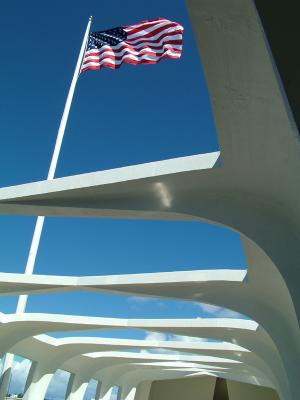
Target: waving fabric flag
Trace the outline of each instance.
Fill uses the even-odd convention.
[[[81,71],[100,69],[105,66],[114,69],[119,68],[123,62],[134,64],[154,64],[165,58],[176,59],[180,58],[182,50],[182,39],[183,27],[179,24],[163,18],[160,18],[141,22],[135,25],[118,27],[108,30],[90,33],[82,64]]]

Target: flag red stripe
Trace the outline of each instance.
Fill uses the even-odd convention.
[[[169,40],[166,42],[160,42],[159,44],[155,44],[138,46],[131,46],[125,42],[124,41],[122,46],[118,48],[115,48],[118,46],[110,46],[110,49],[106,48],[108,47],[98,50],[91,51],[93,50],[91,50],[85,54],[85,56],[96,55],[100,54],[105,51],[112,51],[110,50],[117,52],[121,51],[124,49],[129,49],[133,51],[141,51],[146,48],[149,48],[155,50],[153,51],[163,48],[163,46],[170,45],[182,45],[182,40]]]
[[[163,32],[159,37],[155,38],[147,38],[146,40],[142,38],[137,40],[126,40],[126,44],[127,43],[134,46],[144,42],[151,43],[160,43],[163,39],[167,38],[166,40],[170,40],[168,38],[177,35],[175,36],[177,36],[181,35],[181,31],[177,31],[175,32]]]
[[[142,25],[141,25],[137,27],[123,27],[123,28],[128,34],[129,35],[151,28],[159,24],[166,22],[166,23],[171,21],[165,20],[160,20],[162,21],[149,23]]]
[[[143,60],[139,61],[127,59],[123,61],[123,62],[135,65],[140,64],[155,64],[162,60],[163,58],[174,59],[178,59],[178,57],[176,56],[169,55],[165,55],[156,60]],[[105,66],[110,68],[113,69],[117,69],[123,64],[113,64],[106,62],[100,65],[96,66],[90,66],[82,69],[81,71],[92,70],[98,70]]]
[[[152,34],[154,35],[156,31],[158,34],[159,30],[163,30],[169,28],[178,26],[178,24],[172,22],[168,23],[166,22],[164,25],[156,27],[158,28],[156,29],[154,29],[147,33],[147,34],[151,35]],[[158,24],[155,24],[149,27],[145,27],[141,29],[138,29],[127,31],[128,34],[127,37],[128,39],[130,36],[143,31],[147,31],[147,29],[152,28]],[[146,34],[142,36],[147,38]],[[160,23],[162,23],[161,21]]]
[[[131,39],[126,39],[126,43],[127,42],[131,44],[138,44],[145,41],[152,42],[156,42],[160,41],[162,37],[177,35],[182,33],[182,30],[179,28],[174,28],[171,32],[169,27],[168,29],[167,29],[162,29],[155,33],[155,35],[152,31],[150,34],[143,36]]]
[[[109,49],[107,48],[100,51],[90,53],[86,54],[84,59],[92,57],[100,57],[102,54],[107,53],[112,53],[112,52],[116,55],[117,55],[123,52],[123,51],[134,55],[145,54],[143,53],[147,52],[155,54],[160,53],[164,51],[170,50],[174,51],[181,52],[181,49],[178,49],[172,46],[171,44],[167,43],[157,49],[152,49],[151,47],[147,46],[146,46],[138,51],[137,51],[133,48],[130,46],[121,46],[123,47],[117,50]]]
[[[158,19],[147,20],[143,21],[140,23],[132,25],[126,26],[121,27],[128,32],[129,31],[133,29],[140,29],[145,27],[149,27],[165,21],[170,21],[168,20],[164,18],[156,18]]]
[[[99,57],[99,54],[97,57],[93,57],[90,59],[83,61],[83,65],[93,62],[101,62],[101,60],[108,58],[112,60],[118,61],[122,60],[125,56],[130,55],[131,55],[138,58],[139,57],[146,55],[152,56],[156,57],[162,55],[167,51],[173,51],[171,52],[180,55],[181,53],[182,52],[172,49],[169,48],[159,53],[149,52],[142,52],[144,53],[138,55],[134,55],[130,53],[127,52],[120,56],[118,56],[110,54],[102,53]]]
[[[165,55],[173,55],[177,57],[181,57],[179,52],[173,52],[172,50],[168,50],[159,55],[153,54],[148,55],[146,54],[142,54],[137,56],[127,53],[123,54],[122,56],[116,57],[114,55],[108,54],[103,54],[102,57],[97,58],[93,58],[90,60],[86,60],[85,64],[83,65],[87,66],[89,64],[101,64],[104,60],[108,60],[108,59],[112,62],[119,64],[121,60],[122,61],[126,59],[131,59],[136,61],[145,60],[153,60],[158,59],[164,56]]]

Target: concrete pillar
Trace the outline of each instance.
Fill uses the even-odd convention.
[[[214,393],[213,400],[229,400],[227,385],[226,379],[220,378],[218,377],[216,380]]]
[[[135,399],[133,400],[148,400],[149,398],[152,382],[153,381],[143,381],[138,384],[137,389],[135,395]]]
[[[122,389],[120,391],[120,400],[135,400],[135,397],[137,389],[135,386],[134,386],[122,387]]]
[[[101,391],[102,383],[101,381],[97,381],[97,385],[96,389],[95,400],[99,400],[100,399],[100,395]]]
[[[118,388],[117,399],[117,400],[121,400],[122,390],[123,389],[119,386],[114,386]]]
[[[14,355],[10,353],[8,353],[2,358],[3,363],[0,381],[0,400],[4,400],[6,397],[9,387],[10,380],[12,369],[11,367],[13,362]]]
[[[25,386],[24,391],[24,395],[28,390],[30,386],[31,382],[32,383],[35,371],[36,371],[38,362],[34,361],[31,361],[31,365],[26,378]]]
[[[40,363],[36,362],[32,362],[27,378],[25,386],[24,397],[23,395],[23,400],[44,400],[49,384],[53,377],[55,371],[45,367]]]
[[[107,387],[102,384],[100,392],[100,395],[98,399],[96,397],[96,400],[110,400],[112,395],[113,390],[113,386]]]
[[[89,381],[86,377],[81,376],[77,374],[71,374],[69,380],[65,399],[68,400],[83,400]]]
[[[70,373],[69,379],[68,382],[67,389],[65,395],[65,400],[69,398],[72,388],[75,377],[75,374],[74,373]]]

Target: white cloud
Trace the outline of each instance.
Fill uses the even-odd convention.
[[[128,298],[128,301],[133,303],[137,303],[141,304],[153,301],[155,301],[155,299],[151,298],[136,296],[132,296]]]
[[[225,318],[245,318],[245,316],[239,313],[232,310],[217,306],[209,304],[203,303],[195,303],[201,310],[204,314],[209,314],[214,317]]]
[[[167,338],[169,335],[164,333],[154,332],[145,332],[145,340],[154,341],[164,341],[171,340]],[[142,349],[140,352],[143,354],[156,353],[168,353],[173,352],[159,348],[156,349]]]
[[[203,303],[196,303],[200,308],[203,312],[211,314],[216,314],[222,310],[222,307],[217,306],[209,304]]]
[[[152,332],[146,332],[145,335],[145,340],[164,341],[171,341],[190,342],[204,342],[208,340],[204,338],[191,337],[166,333]]]
[[[190,342],[188,343],[195,342],[206,342],[210,340],[206,338],[201,338],[185,336],[176,335],[172,335],[172,339],[170,340],[185,342]]]
[[[155,332],[146,332],[145,335],[145,340],[154,341],[169,341],[190,342],[188,343],[195,342],[205,342],[209,341],[209,339],[203,338],[191,337],[172,334]],[[150,353],[175,354],[182,354],[183,352],[172,350],[162,348],[159,348],[155,349],[144,349],[139,352],[146,354]]]
[[[97,387],[97,381],[93,379],[89,382],[89,384],[86,391],[84,398],[84,400],[95,400],[95,396]]]
[[[61,370],[57,370],[54,375],[49,385],[45,398],[50,398],[50,399],[54,398],[63,399],[67,386],[70,374],[68,372]]]
[[[150,303],[159,308],[164,308],[165,306],[164,302],[156,298],[147,297],[135,296],[130,296],[127,301],[130,303],[132,309],[137,310],[141,309],[143,305],[147,304],[151,304]]]
[[[218,316],[220,317],[227,318],[243,318],[244,320],[245,316],[244,315],[229,309],[223,309],[223,310],[219,312]]]
[[[156,332],[146,332],[145,335],[145,340],[154,341],[162,341],[171,340],[169,339],[168,338],[169,334]]]
[[[210,304],[202,303],[192,303],[197,306],[202,312],[207,315],[207,313],[210,317],[229,318],[244,318],[242,319],[248,318],[244,315],[239,313],[232,310]],[[132,296],[127,299],[133,310],[139,310],[145,305],[151,303],[156,307],[161,308],[165,308],[166,304],[162,301],[160,299],[148,297]],[[179,302],[177,302],[177,306],[180,306],[182,304]]]
[[[9,390],[10,393],[18,394],[23,392],[29,370],[31,364],[30,360],[26,359],[21,359],[20,361],[16,360],[14,360],[12,372],[12,377]]]

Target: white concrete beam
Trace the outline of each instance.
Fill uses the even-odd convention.
[[[88,381],[85,376],[81,376],[77,374],[71,374],[70,379],[70,385],[68,384],[66,399],[67,400],[83,400],[87,387],[89,383],[89,379]]]
[[[44,367],[41,363],[33,362],[30,369],[29,373],[27,377],[23,399],[26,400],[44,400],[49,384],[53,377],[55,370],[50,370]]]

